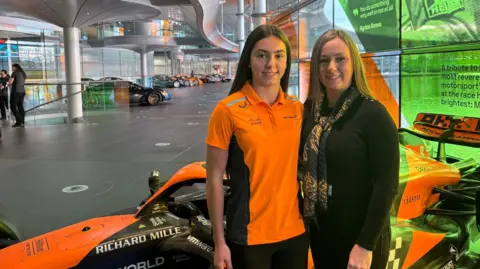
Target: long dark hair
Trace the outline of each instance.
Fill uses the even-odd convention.
[[[282,91],[287,92],[288,88],[290,72],[291,60],[291,49],[290,44],[287,37],[284,32],[274,25],[265,24],[259,26],[252,31],[249,35],[245,43],[237,68],[236,74],[229,95],[241,90],[246,82],[252,79],[252,72],[250,67],[250,57],[253,49],[256,43],[260,40],[273,35],[279,38],[285,44],[286,48],[287,60],[287,64],[285,72],[280,82]]]
[[[19,64],[16,63],[11,66],[17,69],[15,70],[19,72],[23,75],[24,79],[28,78],[27,77],[27,76],[23,69]]]

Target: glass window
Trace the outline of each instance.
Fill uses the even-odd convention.
[[[350,0],[334,0],[334,27],[340,29],[347,31],[355,40],[361,52],[375,52],[393,50],[398,50],[399,46],[399,5],[398,0],[383,1],[373,0],[352,1]],[[423,2],[421,1],[414,0],[418,2]]]
[[[327,4],[328,1],[322,0],[317,1],[301,9],[299,13],[299,58],[302,59],[310,58],[315,43],[320,36],[329,29],[333,28],[333,7],[331,3]]]
[[[480,2],[475,0],[425,0],[421,1],[413,0],[402,0],[402,19],[401,23],[402,39],[402,48],[408,48],[445,45],[470,42],[479,40],[480,25],[478,21],[480,6]]]
[[[296,96],[298,99],[299,97],[299,66],[298,61],[294,61],[296,62],[292,62],[290,72],[289,83],[288,94]]]
[[[395,56],[369,57],[364,57],[362,58],[366,73],[369,86],[375,98],[385,106],[395,122],[400,127],[399,118],[400,109],[399,106],[399,56],[393,55]]]
[[[418,113],[431,113],[461,116],[479,117],[480,103],[480,51],[474,51],[440,52],[410,55],[402,55],[401,68],[401,110],[406,120],[402,127],[410,126]],[[480,159],[480,152],[478,149],[450,145],[447,145],[447,153],[457,157],[468,157]]]
[[[87,78],[98,79],[104,76],[103,67],[103,58],[101,49],[89,48],[84,48],[81,50],[82,54],[82,77]]]
[[[120,54],[118,50],[104,49],[103,50],[103,60],[104,72],[104,76],[120,76],[121,72],[121,69]]]

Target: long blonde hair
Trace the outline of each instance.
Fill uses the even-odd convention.
[[[308,94],[307,100],[308,99],[312,100],[312,105],[314,106],[320,102],[321,92],[326,90],[320,81],[320,58],[324,45],[328,42],[338,37],[339,38],[344,41],[349,49],[352,60],[353,68],[352,85],[354,82],[361,95],[373,99],[375,99],[368,85],[364,66],[358,49],[354,41],[349,34],[342,30],[336,29],[330,29],[317,39],[312,52],[310,68],[310,74]]]

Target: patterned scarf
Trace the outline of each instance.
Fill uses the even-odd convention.
[[[313,109],[314,121],[315,125],[306,140],[303,152],[302,160],[302,164],[304,171],[303,183],[304,203],[304,217],[308,219],[315,218],[317,204],[322,213],[327,212],[327,190],[326,143],[333,124],[341,118],[360,95],[358,89],[351,87],[343,92],[329,116],[321,116],[321,107],[328,104],[323,91],[320,97],[320,101]]]

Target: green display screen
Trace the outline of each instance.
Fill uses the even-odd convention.
[[[399,0],[338,0],[346,15],[362,44],[366,52],[374,52],[390,50],[394,50],[399,48]]]
[[[402,48],[411,48],[433,46],[446,45],[469,42],[479,41],[480,13],[480,1],[474,0],[401,0],[402,4],[401,24],[402,36]]]
[[[411,125],[415,119],[416,115],[421,112],[428,113],[448,114],[460,116],[480,117],[480,51],[458,51],[460,52],[436,53],[432,53],[416,55],[403,55],[401,63],[401,111],[407,122]],[[447,147],[447,153],[463,157],[473,157],[480,160],[480,149],[453,146],[450,153]]]

